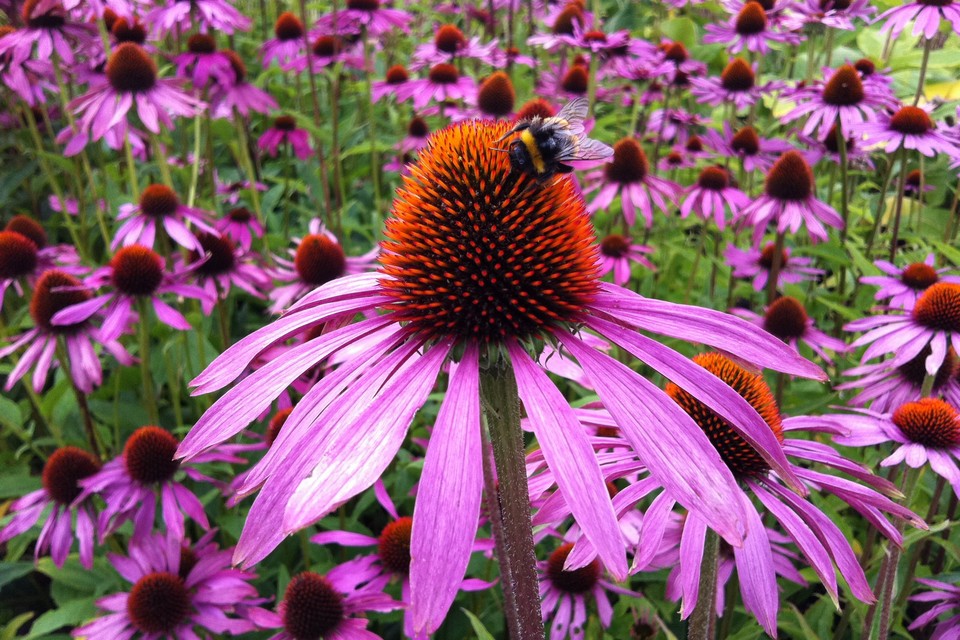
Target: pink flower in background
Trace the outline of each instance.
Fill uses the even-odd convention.
[[[752,278],[752,285],[755,291],[764,291],[768,282],[775,252],[775,243],[768,243],[762,251],[756,248],[740,249],[732,245],[728,246],[724,254],[727,262],[733,268],[733,277],[738,278]],[[778,272],[777,289],[788,283],[793,284],[805,281],[815,280],[825,274],[824,270],[809,266],[812,262],[811,258],[794,256],[789,248],[784,247]]]
[[[653,265],[645,256],[653,252],[653,248],[645,245],[636,244],[628,237],[616,234],[610,234],[601,240],[599,245],[600,277],[613,271],[613,282],[620,286],[625,285],[630,278],[631,262],[640,264],[651,271],[656,270]]]
[[[275,117],[273,125],[262,134],[258,141],[258,145],[272,157],[276,157],[280,145],[288,145],[300,160],[307,160],[313,153],[309,143],[309,133],[305,130],[298,127],[294,117],[287,115]]]
[[[911,263],[901,268],[897,267],[890,262],[881,260],[873,263],[886,275],[861,277],[860,282],[880,287],[874,296],[876,300],[881,301],[889,298],[889,304],[894,307],[909,310],[914,307],[919,297],[931,286],[940,281],[960,285],[960,276],[948,274],[955,269],[948,267],[935,269],[935,255],[930,252],[923,261]]]
[[[808,346],[827,363],[833,363],[828,351],[843,353],[849,350],[843,341],[832,337],[815,327],[813,319],[809,317],[802,303],[792,296],[781,296],[766,308],[762,317],[746,309],[738,308],[731,309],[731,313],[752,321],[763,328],[768,332],[786,342],[795,350],[799,348],[799,343],[802,342]]]
[[[187,249],[198,250],[202,248],[196,236],[196,231],[211,233],[217,233],[208,221],[210,214],[203,210],[183,205],[178,196],[171,188],[160,184],[150,184],[141,194],[137,204],[131,203],[120,205],[117,220],[124,221],[117,230],[110,248],[139,244],[150,248],[154,246],[158,232],[164,233],[177,244]]]

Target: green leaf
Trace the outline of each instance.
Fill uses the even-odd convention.
[[[84,598],[72,601],[57,609],[49,611],[40,616],[32,625],[28,639],[44,637],[51,632],[66,626],[76,626],[96,615],[97,609],[93,598]]]
[[[461,610],[467,617],[473,629],[476,634],[477,640],[493,640],[493,636],[487,631],[483,623],[471,612],[461,607]]]
[[[31,612],[26,612],[12,619],[0,632],[0,640],[12,640],[16,637],[19,630],[24,624],[32,618],[34,614]]]
[[[692,19],[685,17],[679,17],[665,21],[661,27],[663,34],[672,40],[677,41],[681,43],[688,48],[694,47],[697,43],[697,28]]]
[[[5,562],[0,564],[0,588],[30,573],[33,569],[33,562],[19,562],[13,563]]]
[[[0,396],[0,425],[17,432],[21,430],[23,423],[23,418],[19,406],[9,398]]]
[[[15,471],[8,473],[0,474],[0,499],[19,498],[42,487],[40,478],[28,475],[28,471],[24,468],[20,466],[19,471]]]

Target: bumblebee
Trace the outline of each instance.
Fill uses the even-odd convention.
[[[584,98],[577,98],[567,103],[556,116],[545,118],[537,116],[521,121],[497,141],[499,142],[519,132],[520,136],[511,142],[507,148],[512,166],[516,171],[528,173],[542,182],[556,174],[570,173],[573,169],[568,162],[584,160],[603,160],[612,156],[613,150],[607,144],[585,137],[583,121],[588,113],[588,101]]]

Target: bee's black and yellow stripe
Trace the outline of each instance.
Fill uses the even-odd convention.
[[[534,136],[528,129],[521,132],[520,138],[527,150],[536,173],[541,174],[545,173],[546,167],[544,160]]]

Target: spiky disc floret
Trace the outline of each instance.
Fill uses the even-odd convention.
[[[541,183],[527,173],[514,170],[498,139],[509,130],[510,124],[473,121],[452,126],[433,135],[401,188],[386,226],[383,258],[384,288],[396,301],[390,306],[410,330],[428,339],[449,336],[491,342],[514,338],[524,339],[553,330],[563,323],[576,321],[584,305],[590,302],[598,289],[597,249],[583,200],[567,176],[558,176]]]
[[[726,420],[677,385],[670,383],[665,390],[702,429],[732,472],[738,478],[760,475],[769,470],[769,466],[755,449],[735,431]],[[783,440],[781,416],[775,399],[762,375],[751,373],[728,358],[718,353],[706,353],[693,357],[695,362],[723,381],[746,400],[761,416],[782,444]]]

